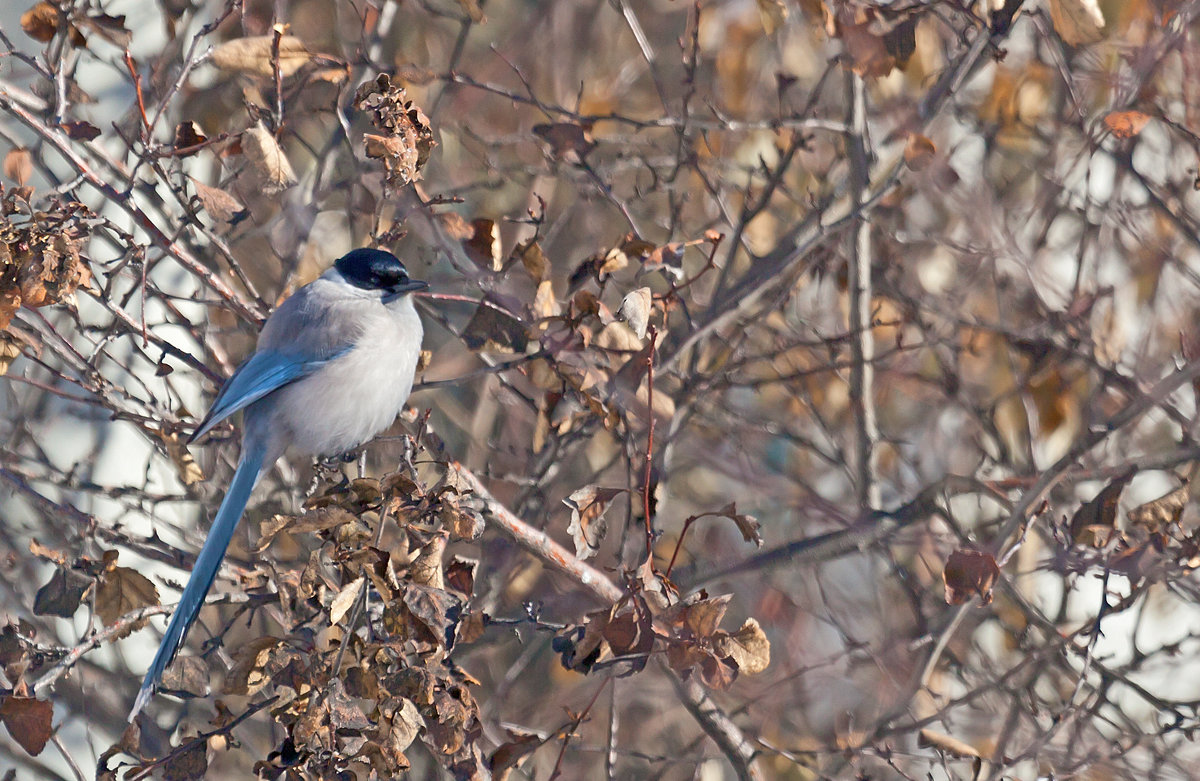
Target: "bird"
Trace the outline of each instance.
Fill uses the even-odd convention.
[[[360,247],[337,259],[319,278],[295,291],[272,312],[262,327],[255,351],[222,386],[210,410],[191,435],[189,444],[238,411],[244,410],[242,448],[237,467],[128,718],[131,723],[150,700],[198,614],[257,481],[287,450],[304,455],[334,456],[354,450],[390,425],[401,411],[411,391],[424,335],[412,293],[428,288],[428,283],[410,278],[403,263],[389,251]]]

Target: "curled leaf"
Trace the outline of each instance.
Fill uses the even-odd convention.
[[[999,569],[993,556],[987,553],[962,549],[953,552],[946,562],[943,573],[945,588],[945,599],[948,604],[955,605],[966,603],[974,595],[979,595],[982,605],[990,604],[992,600],[992,588],[999,575]]]
[[[241,138],[242,150],[257,183],[263,194],[267,196],[273,196],[295,185],[298,180],[283,150],[275,138],[266,128],[259,124],[243,132]]]
[[[568,530],[574,541],[577,556],[583,560],[596,553],[607,531],[607,524],[604,520],[604,516],[613,498],[626,491],[622,488],[604,488],[592,485],[579,489],[562,501],[571,509],[571,519]]]
[[[652,293],[648,287],[640,287],[625,295],[618,311],[618,315],[625,318],[639,339],[644,339],[647,331],[652,304]]]

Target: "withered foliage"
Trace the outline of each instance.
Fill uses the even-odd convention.
[[[1200,403],[1199,3],[1170,0],[1011,0],[983,3],[792,0],[506,4],[224,0],[136,4],[25,0],[0,31],[0,370],[4,377],[0,495],[0,773],[112,779],[651,778],[1185,778],[1197,767],[1200,525],[1196,411]],[[123,720],[237,458],[237,420],[198,446],[186,441],[217,388],[249,352],[265,315],[349,247],[388,248],[431,287],[417,298],[426,336],[410,410],[352,463],[286,459],[264,476],[184,649],[135,725]]]
[[[57,304],[69,299],[80,286],[86,286],[92,281],[88,263],[81,251],[90,233],[89,219],[94,215],[82,204],[55,197],[34,200],[33,188],[17,187],[0,191],[0,328],[6,330],[20,307],[36,308]]]
[[[387,182],[394,187],[400,187],[420,179],[420,170],[428,159],[435,142],[429,122],[423,111],[408,98],[404,87],[392,84],[388,74],[381,74],[373,81],[360,86],[355,95],[355,106],[370,114],[372,122],[383,134],[367,134],[363,136],[366,155],[371,158],[383,159]]]

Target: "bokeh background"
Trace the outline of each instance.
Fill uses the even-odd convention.
[[[0,9],[0,144],[4,153],[2,332],[0,588],[3,609],[0,758],[9,778],[384,777],[409,762],[413,778],[1192,778],[1199,700],[1194,472],[1200,240],[1197,2],[1062,0],[999,3],[806,0],[412,0],[234,2],[63,0]],[[387,247],[433,287],[421,304],[429,355],[407,417],[371,446],[357,494],[302,459],[283,460],[259,489],[189,647],[198,655],[179,699],[160,695],[132,734],[123,721],[146,664],[238,454],[234,426],[187,450],[182,443],[272,307],[349,248]],[[430,640],[382,607],[348,627],[346,588],[391,566],[397,579],[447,594],[459,612],[437,614],[457,643]],[[600,641],[597,594],[489,523],[500,505],[623,588],[645,649],[614,628]],[[678,602],[714,607],[724,633],[752,624],[771,649],[767,668],[728,659],[714,630],[679,618]],[[378,94],[411,101],[410,126],[384,126],[360,98],[382,73]],[[697,682],[735,737],[722,742],[675,681]],[[393,682],[425,670],[463,713]],[[575,512],[563,501],[589,487],[613,489],[607,503]],[[294,520],[319,505],[352,513],[343,526]],[[599,643],[595,665],[563,662],[583,636]],[[454,478],[454,462],[488,487],[487,501]],[[979,552],[967,573],[943,569],[957,550]],[[452,582],[422,579],[416,560],[445,569]],[[321,699],[335,681],[350,718]],[[448,574],[474,560],[467,588]]]

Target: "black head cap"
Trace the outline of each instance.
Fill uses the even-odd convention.
[[[389,252],[377,249],[359,248],[348,253],[335,261],[335,267],[345,280],[356,287],[369,290],[379,290],[396,295],[428,287],[427,283],[410,279],[402,262]]]

